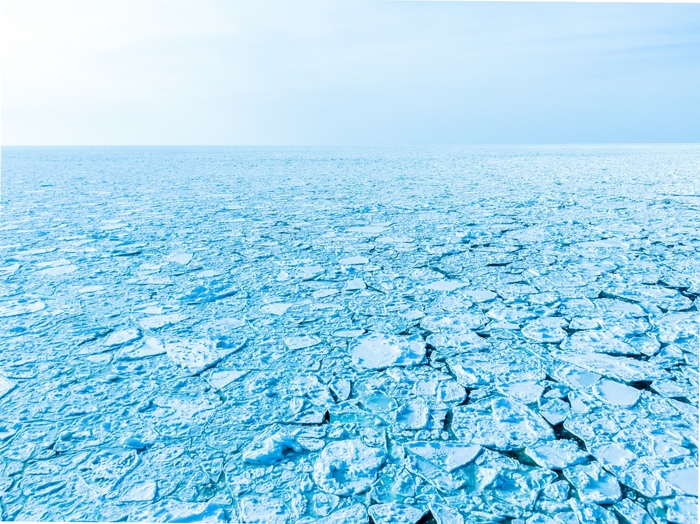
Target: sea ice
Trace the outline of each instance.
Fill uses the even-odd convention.
[[[383,450],[367,446],[358,440],[343,440],[329,443],[320,454],[313,467],[313,478],[317,485],[324,491],[341,496],[347,496],[356,495],[367,491],[376,477],[377,472],[386,459],[386,454]]]
[[[420,456],[445,470],[447,472],[451,472],[470,463],[478,456],[481,451],[481,446],[475,445],[468,445],[451,442],[412,442],[404,444],[404,448],[410,452]]]
[[[620,500],[622,496],[621,490],[618,483],[613,475],[605,472],[595,463],[587,465],[579,465],[564,469],[563,473],[576,489],[580,500],[585,503],[604,504],[609,504],[614,503]]]
[[[294,336],[290,337],[286,337],[284,341],[287,347],[291,350],[295,350],[302,349],[314,346],[320,344],[321,340],[317,337],[313,336]]]
[[[373,521],[377,524],[416,524],[427,512],[412,506],[395,502],[373,505],[369,507],[368,512]]]
[[[394,366],[409,366],[421,364],[425,361],[425,343],[420,337],[412,336],[400,336],[375,333],[370,333],[358,337],[351,342],[350,349],[353,365],[359,368],[370,369],[382,369]]]
[[[569,440],[556,440],[551,442],[543,442],[530,446],[525,449],[525,453],[535,462],[541,467],[556,470],[561,470],[584,462],[588,458],[588,453],[581,450],[576,442]]]
[[[595,395],[602,400],[611,404],[623,407],[632,407],[637,403],[641,395],[641,391],[626,385],[611,380],[603,379],[595,384],[592,388]]]
[[[183,342],[169,343],[165,345],[165,349],[168,356],[172,361],[191,375],[198,375],[207,369],[215,365],[233,351],[231,350],[217,350],[212,341],[181,341]]]

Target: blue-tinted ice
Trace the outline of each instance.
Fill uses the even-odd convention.
[[[698,296],[700,289],[700,148],[694,146],[556,147],[447,149],[4,148],[2,162],[2,223],[0,231],[0,502],[3,520],[164,521],[446,523],[697,522],[698,436]]]

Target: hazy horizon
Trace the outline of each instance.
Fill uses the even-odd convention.
[[[230,4],[216,0],[201,2],[104,2],[66,1],[59,4],[43,1],[3,3],[3,54],[2,143],[6,145],[145,145],[356,146],[700,143],[700,96],[694,86],[700,85],[700,10],[699,4],[625,4],[305,1],[288,4],[268,2]]]

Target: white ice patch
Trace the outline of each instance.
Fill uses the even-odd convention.
[[[395,502],[381,504],[376,504],[369,507],[368,512],[372,519],[377,524],[415,524],[426,514],[426,510],[417,508],[409,505]]]
[[[388,229],[386,227],[372,226],[359,226],[357,227],[352,227],[348,228],[348,232],[361,233],[371,235],[377,235],[382,233]]]
[[[567,440],[555,440],[535,444],[526,448],[524,453],[540,466],[547,469],[560,470],[582,463],[587,459],[588,453],[580,449],[578,445],[575,441]]]
[[[198,375],[203,371],[215,365],[233,351],[232,349],[224,350],[217,350],[212,341],[182,341],[184,342],[170,343],[166,344],[165,348],[168,356],[175,364],[182,368],[190,375]]]
[[[7,394],[16,386],[16,382],[13,381],[1,375],[0,376],[0,398],[4,397]]]
[[[155,500],[157,487],[156,482],[152,480],[147,480],[134,483],[122,497],[121,502],[149,502]]]
[[[361,265],[368,264],[369,260],[365,257],[359,256],[354,256],[352,257],[347,257],[339,260],[339,264],[347,266],[352,265]]]
[[[638,401],[642,391],[631,387],[611,380],[603,379],[596,383],[592,388],[595,396],[611,404],[628,408],[634,406]]]
[[[247,374],[249,370],[216,370],[211,373],[207,380],[215,389],[222,389],[239,378]]]
[[[615,338],[604,331],[592,330],[577,332],[562,344],[562,349],[569,350],[580,353],[587,353],[592,352],[613,355],[640,355],[640,351],[627,343]]]
[[[284,342],[290,350],[296,350],[305,348],[312,347],[321,343],[320,337],[312,336],[293,336],[284,338]]]
[[[190,263],[193,257],[193,255],[189,253],[179,253],[175,254],[172,254],[165,257],[165,261],[182,265],[186,265]]]
[[[432,282],[425,286],[425,288],[430,290],[437,291],[451,292],[466,286],[468,285],[468,282],[463,282],[444,280]]]
[[[142,318],[138,321],[140,326],[145,329],[157,329],[180,322],[186,319],[187,315],[176,313],[160,315],[154,315]]]
[[[375,479],[378,471],[386,459],[386,454],[382,449],[370,447],[357,440],[331,441],[323,450],[314,464],[313,475],[314,480],[321,490],[341,496],[350,496],[360,494],[368,490]]]
[[[138,340],[141,336],[139,330],[135,328],[120,330],[110,333],[103,343],[104,347],[110,347],[126,345]]]
[[[461,441],[473,443],[505,451],[521,449],[540,441],[550,441],[555,439],[554,434],[551,428],[544,419],[522,404],[507,398],[500,397],[478,403],[459,406],[453,410],[453,416],[452,427],[455,434]]]
[[[480,445],[473,445],[450,442],[437,442],[430,441],[426,442],[411,442],[404,444],[404,448],[410,452],[420,456],[438,466],[448,472],[452,472],[470,463],[478,456],[482,449]]]
[[[588,465],[578,465],[564,470],[563,473],[569,481],[578,491],[579,499],[583,502],[598,504],[609,504],[614,503],[620,500],[622,496],[620,487],[614,476],[605,472],[595,462]]]
[[[528,323],[522,330],[523,335],[530,339],[540,343],[558,343],[562,341],[567,337],[567,333],[561,327],[567,324],[565,319],[558,317],[545,317]]]
[[[425,342],[419,336],[400,336],[377,333],[370,333],[356,338],[351,342],[350,349],[353,364],[357,367],[368,369],[382,369],[394,366],[409,366],[421,364],[425,361]]]
[[[698,496],[698,470],[697,465],[693,467],[675,467],[658,471],[655,473],[659,478],[667,482],[680,492],[687,495]]]
[[[261,308],[262,311],[275,315],[280,316],[284,314],[288,309],[294,305],[293,303],[280,302],[276,303],[268,304]]]
[[[38,300],[33,302],[23,301],[6,301],[4,305],[0,305],[0,317],[12,317],[32,313],[43,310],[45,306],[44,302]]]
[[[355,278],[348,281],[344,289],[347,291],[357,291],[366,289],[366,284],[363,279],[359,278]]]
[[[157,339],[153,337],[145,337],[143,343],[139,345],[129,345],[122,348],[116,358],[125,361],[142,359],[167,353],[163,344]]]
[[[302,447],[293,437],[280,433],[278,433],[267,438],[260,443],[254,444],[242,454],[243,460],[248,463],[260,465],[271,465],[285,459],[285,457],[291,453],[298,453],[302,451]]]

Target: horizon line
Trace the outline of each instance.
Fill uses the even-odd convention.
[[[700,146],[700,142],[565,142],[560,143],[456,143],[434,144],[361,144],[357,145],[349,144],[309,144],[305,145],[273,144],[0,144],[0,148],[12,147],[25,148],[38,148],[42,147],[53,148],[68,148],[72,147],[91,148],[107,147],[112,148],[123,147],[127,148],[148,147],[157,147],[161,148],[172,147],[194,148],[198,147],[263,148],[409,148],[432,147],[549,147],[560,146],[564,147],[609,146]],[[406,1],[482,1],[480,0],[402,0]],[[507,1],[505,0],[486,0],[490,1]]]

